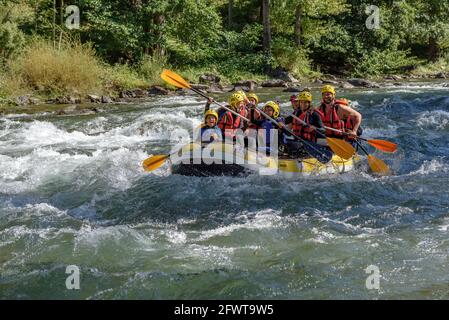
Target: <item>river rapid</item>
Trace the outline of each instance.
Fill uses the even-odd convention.
[[[188,177],[170,174],[167,164],[152,173],[143,172],[141,162],[150,155],[167,153],[174,144],[169,138],[176,129],[190,130],[200,124],[205,100],[193,96],[159,97],[128,105],[116,105],[97,115],[59,116],[46,114],[34,115],[9,115],[0,117],[0,298],[5,299],[403,299],[449,298],[449,90],[437,84],[426,84],[391,88],[341,91],[339,95],[351,99],[363,115],[364,137],[395,141],[400,147],[395,154],[382,153],[366,145],[370,153],[383,160],[391,167],[393,175],[385,177],[372,176],[363,154],[361,166],[351,173],[289,180],[276,176],[222,177]],[[66,289],[66,267],[75,264],[80,270],[80,290]],[[379,289],[367,289],[367,268],[371,264],[379,269]],[[261,97],[263,101],[277,96],[288,102],[288,94],[262,90]],[[282,113],[286,115],[291,110],[287,102],[282,105]]]

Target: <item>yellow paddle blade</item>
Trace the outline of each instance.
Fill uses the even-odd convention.
[[[169,156],[170,155],[157,155],[153,156],[144,160],[142,164],[143,167],[145,171],[149,172],[154,170],[160,167],[165,161]]]
[[[397,149],[397,144],[394,143],[389,141],[383,140],[367,140],[368,143],[372,146],[382,151],[390,153],[394,153]]]
[[[341,139],[333,138],[326,138],[328,144],[332,151],[340,157],[346,160],[350,159],[354,156],[356,151],[355,150],[352,145],[351,145],[347,142]]]
[[[172,71],[165,69],[164,69],[160,76],[163,80],[172,85],[179,88],[183,88],[187,89],[191,88],[190,84],[179,75],[176,73]]]
[[[388,175],[390,172],[390,170],[387,164],[380,159],[377,158],[371,155],[368,155],[368,163],[373,172],[377,173],[381,175]]]

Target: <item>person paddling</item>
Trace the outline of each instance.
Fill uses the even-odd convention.
[[[235,115],[229,111],[222,109],[219,112],[218,126],[226,137],[235,138],[236,130],[243,127],[242,123],[244,120],[240,117]],[[245,101],[245,97],[238,93],[233,93],[229,99],[229,104],[227,107],[235,112],[236,112],[246,118]]]
[[[356,120],[351,116],[348,114],[344,114],[342,118],[344,128],[345,132],[350,133],[354,131],[354,125]],[[357,151],[358,149],[358,145],[356,141],[356,137],[347,134],[346,139]],[[354,109],[351,105],[350,103],[351,102],[346,99],[340,99],[341,103],[347,105],[349,108]],[[359,137],[363,134],[363,130],[361,126],[359,126],[356,133],[358,138]]]
[[[268,101],[263,108],[263,112],[276,121],[280,126],[275,125],[269,119],[265,119],[261,114],[261,119],[255,119],[255,105],[251,104],[249,105],[250,109],[250,121],[255,125],[257,129],[261,129],[265,130],[263,138],[264,138],[266,154],[268,155],[274,151],[276,152],[279,150],[272,150],[273,143],[275,145],[274,136],[274,130],[282,129],[278,133],[278,146],[284,144],[284,135],[282,130],[285,126],[283,118],[279,117],[280,113],[280,109],[278,104],[273,101]],[[263,148],[259,146],[258,149],[260,150]]]
[[[211,110],[206,111],[204,115],[204,122],[201,124],[200,137],[202,143],[206,143],[222,141],[222,133],[220,129],[217,125],[218,121],[218,114],[215,110]]]
[[[296,95],[292,95],[290,98],[291,105],[293,109],[293,115],[297,116],[298,117],[300,116],[302,112],[300,106],[299,96],[300,94]],[[288,128],[288,129],[292,130],[293,126],[293,117],[290,115],[285,118],[285,123]]]
[[[316,143],[318,138],[325,138],[325,131],[323,123],[321,119],[322,115],[320,111],[314,109],[312,105],[313,97],[311,93],[307,91],[304,91],[299,94],[298,99],[301,113],[298,117],[301,121],[293,117],[292,131],[295,135],[300,137],[305,140]],[[305,153],[302,152],[303,143],[296,140],[288,140],[287,144],[290,155],[301,156]]]
[[[354,136],[357,136],[357,131],[360,126],[362,119],[362,115],[358,112],[350,107],[341,100],[336,100],[336,92],[334,87],[326,84],[322,89],[322,102],[318,109],[322,114],[322,121],[325,126],[337,130],[344,131],[345,129],[342,119],[346,119],[350,116],[353,120],[353,126],[351,130],[348,130],[348,133]],[[344,135],[340,133],[326,129],[326,136],[343,139]]]

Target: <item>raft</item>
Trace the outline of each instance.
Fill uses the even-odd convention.
[[[171,173],[189,176],[247,176],[251,174],[270,175],[280,175],[287,178],[298,178],[306,176],[317,175],[339,174],[352,171],[360,160],[360,156],[356,155],[350,159],[346,160],[336,155],[333,156],[331,161],[326,164],[320,163],[316,158],[303,158],[299,159],[278,155],[278,157],[268,156],[263,152],[258,152],[255,150],[249,150],[236,145],[224,143],[211,143],[206,146],[196,143],[191,143],[182,147],[170,157]]]

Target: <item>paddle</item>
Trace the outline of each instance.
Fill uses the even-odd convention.
[[[380,159],[377,158],[369,154],[359,141],[355,140],[358,145],[367,156],[368,158],[368,163],[372,171],[381,175],[387,175],[391,172],[387,164]]]
[[[356,139],[362,140],[367,142],[372,146],[384,152],[390,153],[394,153],[397,149],[397,144],[394,143],[389,141],[376,139],[367,139],[359,137],[356,137]],[[327,127],[324,128],[326,129],[343,134],[349,136],[350,134],[346,132],[338,130],[333,128]]]
[[[161,78],[168,83],[179,88],[188,89],[189,89],[207,99],[209,99],[209,97],[200,91],[194,88],[192,88],[190,84],[184,79],[181,76],[174,72],[166,69],[164,69],[161,75]],[[215,101],[214,102],[215,104],[237,116],[248,122],[250,122],[250,120],[234,111],[231,109]]]
[[[307,141],[295,135],[292,131],[285,127],[282,129],[287,132],[297,140],[302,142],[304,149],[308,154],[322,163],[325,164],[331,161],[333,155],[331,151],[324,147],[319,145],[312,142]],[[260,109],[257,110],[266,118],[279,127],[279,123],[269,116],[264,112]]]
[[[341,139],[340,139],[325,137],[327,142],[329,146],[335,154],[336,154],[343,159],[347,160],[353,157],[354,156],[356,152],[354,148],[347,142]],[[316,131],[317,133],[321,134],[317,129],[317,128],[313,126],[308,124],[295,115],[291,114],[292,117],[304,125],[309,127]],[[324,136],[324,134],[321,135]]]
[[[144,160],[142,164],[144,171],[149,172],[150,172],[157,169],[158,168],[168,159],[170,155],[156,155],[154,156],[153,156]]]

